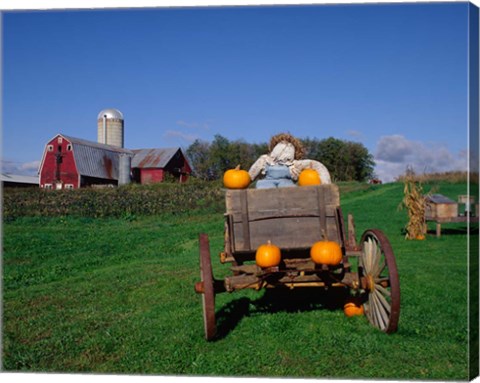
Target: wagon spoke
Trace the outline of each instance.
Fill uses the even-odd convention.
[[[390,315],[391,308],[390,304],[382,294],[380,291],[376,290],[375,289],[375,294],[376,294],[385,311],[388,317],[389,313]]]
[[[381,315],[379,311],[379,303],[374,294],[370,294],[370,297],[372,310],[374,321],[374,325],[381,329],[382,330],[384,330],[385,326],[385,324]]]
[[[388,322],[388,316],[386,317],[382,306],[379,300],[377,294],[376,296],[375,292],[371,294],[372,300],[374,304],[374,311],[376,315],[377,319],[378,326],[381,330],[385,330],[387,326]]]
[[[372,247],[371,238],[369,238],[367,242],[367,248],[366,252],[367,266],[368,264],[367,272],[369,273],[371,272],[372,262],[371,263],[372,257]]]
[[[369,273],[372,274],[375,264],[375,243],[372,238],[369,238],[370,248],[369,260],[370,262],[369,269]]]
[[[367,272],[368,268],[368,263],[367,259],[368,255],[368,249],[369,247],[368,242],[364,242],[363,249],[362,253],[360,258],[361,258],[363,268],[364,272]]]
[[[383,295],[384,296],[391,297],[391,292],[379,284],[376,283],[375,285],[375,289],[376,289],[382,293]]]
[[[380,276],[380,275],[385,268],[386,264],[384,257],[382,260],[381,248],[377,247],[376,252],[376,258],[374,270],[372,271],[372,275],[375,276]]]
[[[384,324],[384,329],[388,326],[389,320],[390,309],[386,310],[388,309],[383,305],[382,298],[384,299],[382,295],[376,291],[375,292],[374,294],[377,300],[378,304],[378,310],[380,314]],[[390,307],[386,301],[384,302]]]
[[[373,276],[378,275],[376,271],[380,262],[381,252],[380,248],[379,248],[376,240],[372,240],[372,250],[371,248],[372,254],[372,266],[371,271]]]
[[[370,267],[369,259],[370,255],[370,242],[368,239],[365,243],[364,250],[364,254],[363,254],[365,262],[365,271],[369,273]]]
[[[373,295],[370,294],[369,298],[369,302],[370,306],[372,323],[373,325],[380,328],[381,327],[379,322],[378,313],[376,312],[374,300]]]

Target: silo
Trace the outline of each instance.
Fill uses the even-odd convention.
[[[131,181],[130,173],[131,169],[131,155],[130,155],[126,153],[123,153],[119,155],[119,173],[118,184],[119,186],[127,184],[129,184]]]
[[[115,109],[104,109],[98,114],[97,121],[98,130],[97,141],[100,143],[106,144],[122,148],[124,147],[124,121],[123,116],[121,112]]]

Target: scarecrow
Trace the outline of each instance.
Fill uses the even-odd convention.
[[[305,153],[303,146],[299,140],[287,133],[281,133],[272,137],[269,144],[269,153],[261,156],[257,160],[249,169],[249,174],[252,182],[260,176],[264,178],[257,181],[256,188],[274,188],[296,186],[296,182],[302,170],[309,168],[314,169],[319,175],[322,184],[330,184],[331,180],[329,172],[323,164],[314,160],[302,159]]]

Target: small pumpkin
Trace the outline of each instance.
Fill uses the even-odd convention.
[[[321,180],[319,175],[317,171],[315,170],[310,166],[310,168],[305,168],[307,169],[302,170],[299,176],[298,181],[299,186],[306,186],[319,185],[321,184]]]
[[[274,267],[279,265],[281,261],[281,252],[279,248],[273,244],[272,244],[270,240],[265,244],[259,246],[256,252],[256,258],[255,256],[256,263],[259,267],[264,268]]]
[[[229,189],[244,189],[248,187],[251,181],[250,177],[248,172],[240,169],[240,164],[236,168],[227,170],[224,174],[223,179],[224,186]]]
[[[364,315],[364,309],[362,304],[357,300],[353,299],[346,302],[344,306],[344,314],[348,317]]]
[[[419,234],[417,235],[416,235],[415,239],[418,240],[425,240],[426,238],[424,234]]]
[[[342,259],[342,252],[341,248],[337,243],[333,241],[329,241],[325,235],[325,239],[317,242],[311,247],[310,252],[311,259],[317,264],[333,265],[338,265]]]

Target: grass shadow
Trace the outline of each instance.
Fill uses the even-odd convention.
[[[246,297],[234,300],[223,306],[220,310],[216,312],[216,316],[217,332],[214,340],[219,340],[224,338],[236,327],[243,317],[250,315],[249,308],[251,302],[250,298],[244,298]]]
[[[287,312],[302,312],[322,309],[333,310],[341,309],[348,295],[348,288],[331,288],[327,289],[321,288],[305,288],[291,289],[284,287],[274,289],[266,290],[263,296],[253,302],[257,312],[268,312],[273,313],[282,311]]]
[[[441,235],[478,235],[479,231],[479,229],[478,224],[472,224],[469,231],[468,226],[450,227],[442,227],[441,230]],[[428,231],[427,229],[427,234],[434,235],[436,235],[436,229],[429,229]]]
[[[263,295],[257,299],[253,300],[245,297],[231,301],[216,312],[217,335],[214,340],[219,340],[225,338],[238,324],[245,317],[255,314],[285,312],[302,312],[325,309],[326,310],[336,310],[343,309],[343,305],[349,294],[348,288],[332,288],[328,289],[320,288],[300,288],[292,290],[288,288],[276,288],[274,289],[266,289]]]

